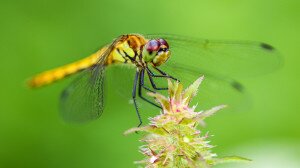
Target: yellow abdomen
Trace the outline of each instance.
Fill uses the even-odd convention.
[[[102,49],[88,57],[73,63],[65,65],[66,66],[59,67],[52,70],[46,71],[33,77],[29,82],[28,85],[33,88],[40,87],[45,85],[50,84],[58,80],[65,78],[65,77],[80,71],[84,69],[88,68],[96,64],[99,59],[99,58],[106,49],[106,47],[102,48]]]
[[[88,57],[73,63],[47,71],[37,75],[30,80],[28,84],[30,87],[34,88],[43,86],[64,78],[67,76],[74,74],[80,71],[88,68],[97,64],[97,62],[99,59],[108,48],[109,47],[103,47],[102,49]],[[105,63],[105,65],[113,64],[118,63],[132,63],[136,61],[136,53],[141,54],[140,47],[146,43],[146,40],[142,36],[134,35],[122,35],[114,45],[114,48],[110,52]]]

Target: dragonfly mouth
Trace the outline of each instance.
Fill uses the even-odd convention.
[[[161,51],[157,52],[157,53],[152,62],[154,66],[159,66],[164,63],[169,59],[170,55],[170,50],[169,52],[167,48],[165,51]]]

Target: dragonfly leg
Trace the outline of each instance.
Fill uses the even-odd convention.
[[[162,109],[162,107],[151,101],[144,97],[143,98],[142,92],[142,88],[143,88],[153,93],[156,93],[144,85],[144,70],[143,68],[140,72],[140,77],[139,84],[138,93],[140,98],[149,103],[161,109]]]
[[[180,81],[176,78],[172,76],[167,74],[163,71],[156,67],[152,67],[159,72],[161,74],[166,77],[174,80],[179,82]]]
[[[168,90],[168,89],[166,86],[165,88],[161,87],[157,87],[153,79],[153,77],[160,77],[167,78],[167,76],[161,75],[154,75],[152,71],[151,73],[151,70],[146,67],[146,69],[150,82],[152,86],[155,90]]]
[[[139,70],[137,70],[134,81],[134,84],[132,92],[132,96],[135,108],[139,121],[138,127],[142,125],[142,121],[138,108],[136,101],[136,88],[138,83],[139,73],[140,73]]]
[[[152,90],[148,87],[144,85],[144,74],[145,72],[143,68],[140,73],[140,83],[141,87],[150,92],[154,93],[156,92]]]

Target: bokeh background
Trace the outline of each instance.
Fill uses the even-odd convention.
[[[26,0],[0,0],[0,74],[1,78],[0,89],[0,167],[7,168],[20,167],[45,167],[49,168],[70,167],[76,168],[83,167],[97,168],[102,167],[136,167],[132,162],[142,158],[138,151],[138,139],[141,135],[124,136],[122,132],[137,125],[137,119],[132,105],[113,92],[113,87],[107,93],[107,105],[104,113],[100,119],[87,124],[69,124],[64,122],[58,112],[58,98],[61,90],[69,83],[70,79],[33,91],[26,87],[25,82],[33,74],[85,57],[120,34],[131,33],[168,33],[216,39],[254,40],[267,42],[277,47],[281,52],[285,60],[283,68],[271,74],[242,81],[251,96],[254,103],[252,108],[238,113],[220,113],[209,119],[207,129],[216,136],[211,138],[211,143],[215,145],[214,151],[221,156],[230,155],[239,155],[253,159],[253,163],[245,164],[222,165],[217,167],[261,168],[274,167],[281,167],[293,168],[300,167],[300,141],[299,120],[300,96],[299,89],[300,83],[299,74],[300,51],[299,47],[300,41],[300,2],[296,0],[257,0],[241,1],[237,0],[215,1],[192,0],[188,1],[170,0],[154,0],[148,1],[134,0],[120,1],[96,0]]]

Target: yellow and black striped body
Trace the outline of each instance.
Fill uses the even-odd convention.
[[[95,53],[90,56],[76,62],[41,73],[32,78],[29,82],[29,86],[33,88],[40,87],[45,85],[50,84],[56,81],[64,78],[67,76],[74,74],[78,72],[96,65],[101,56],[107,56],[105,62],[105,66],[112,64],[119,63],[130,63],[136,65],[137,67],[146,65],[143,58],[138,56],[141,56],[142,49],[145,44],[148,40],[143,37],[144,36],[138,35],[123,35],[116,39],[112,45],[106,46],[102,48]],[[109,48],[111,53],[104,54]]]
[[[123,63],[129,63],[134,64],[137,66],[143,66],[144,62],[144,61],[141,56],[140,58],[142,52],[142,48],[148,40],[143,37],[144,36],[138,35],[123,35],[117,39],[113,49],[107,59],[106,64]]]

